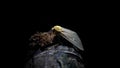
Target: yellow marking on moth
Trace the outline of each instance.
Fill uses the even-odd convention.
[[[59,32],[62,32],[62,27],[57,25],[53,27],[52,30],[55,30]]]

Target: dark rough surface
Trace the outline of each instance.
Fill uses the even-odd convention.
[[[69,46],[60,45],[56,44],[58,45],[49,46],[51,47],[46,48],[46,50],[42,51],[39,49],[35,52],[34,56],[26,63],[25,68],[84,68],[84,65],[83,64],[81,55],[77,53],[74,49],[75,48],[67,47]]]

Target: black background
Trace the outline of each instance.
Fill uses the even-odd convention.
[[[8,27],[4,30],[5,40],[9,41],[9,43],[7,42],[5,42],[7,46],[5,46],[5,50],[3,54],[5,55],[7,62],[6,60],[5,65],[6,63],[10,64],[10,66],[17,68],[23,68],[24,64],[24,60],[26,56],[26,51],[28,44],[28,40],[30,37],[32,35],[38,31],[41,32],[49,31],[54,25],[59,25],[65,27],[74,31],[77,32],[83,44],[84,49],[85,49],[83,57],[84,59],[86,68],[94,67],[97,68],[101,60],[99,59],[105,56],[101,56],[105,48],[101,49],[103,45],[101,41],[102,40],[103,32],[101,34],[101,31],[104,26],[101,26],[101,24],[103,25],[105,24],[100,22],[104,20],[103,19],[99,17],[99,19],[95,14],[94,16],[90,15],[85,15],[71,16],[73,15],[65,16],[40,16],[27,14],[27,15],[19,16],[21,17],[15,16],[7,20],[11,21],[12,22],[6,25],[10,26]]]
[[[108,68],[108,66],[115,68],[114,66],[116,66],[115,60],[113,63],[113,59],[114,61],[116,57],[115,54],[119,54],[117,50],[115,45],[120,46],[117,44],[115,44],[119,39],[116,32],[119,32],[118,27],[120,26],[116,26],[118,22],[117,23],[118,16],[116,8],[117,3],[114,7],[114,5],[115,4],[102,1],[96,2],[97,3],[90,1],[91,2],[85,1],[85,3],[75,4],[69,3],[65,9],[61,10],[60,7],[53,6],[57,7],[52,12],[52,8],[51,6],[43,5],[41,3],[41,7],[35,5],[31,3],[25,3],[26,6],[23,5],[25,4],[19,3],[21,4],[16,3],[12,4],[12,3],[7,4],[6,1],[4,5],[2,5],[1,14],[1,20],[0,24],[1,28],[0,34],[1,34],[0,38],[2,42],[1,43],[0,49],[1,55],[0,54],[1,60],[1,64],[2,66],[0,68],[9,68],[7,67],[16,68],[23,68],[25,55],[29,37],[37,31],[47,31],[52,27],[55,25],[59,25],[70,29],[76,31],[79,35],[82,42],[85,50],[84,53],[84,59],[86,63],[86,67],[89,68]],[[47,14],[49,13],[56,13],[56,17],[54,14],[52,14],[52,16]],[[62,4],[58,6],[61,6],[62,8]],[[45,12],[43,12],[41,11],[45,10]],[[48,9],[46,8],[51,7]],[[43,14],[44,16],[40,15]],[[61,16],[58,15],[61,14]],[[118,39],[116,39],[114,38],[118,38]],[[26,4],[31,4],[29,5]]]

